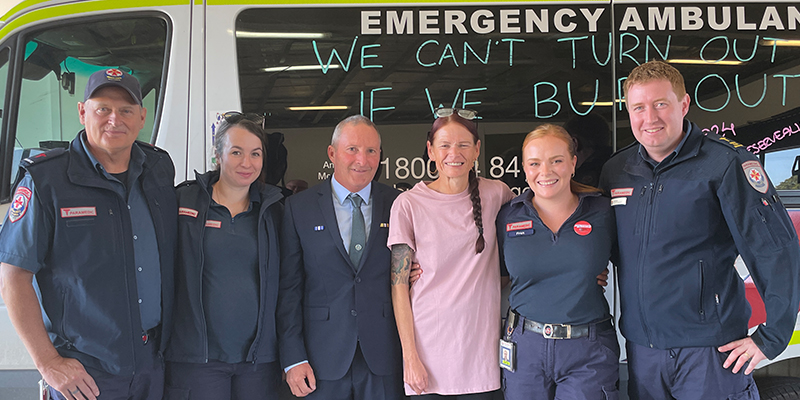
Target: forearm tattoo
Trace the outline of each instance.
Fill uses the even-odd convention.
[[[391,277],[391,285],[409,285],[409,279],[410,269],[414,252],[407,244],[397,244],[392,246]]]

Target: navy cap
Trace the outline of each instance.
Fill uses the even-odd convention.
[[[114,67],[109,69],[101,70],[94,73],[89,77],[84,96],[84,101],[90,99],[97,90],[107,86],[116,86],[125,89],[131,96],[138,105],[142,106],[142,96],[140,86],[137,79],[131,75]]]

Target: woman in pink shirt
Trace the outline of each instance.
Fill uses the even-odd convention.
[[[436,164],[439,176],[434,182],[421,182],[398,197],[392,208],[388,244],[392,249],[392,283],[393,305],[403,352],[406,393],[424,398],[442,398],[480,400],[491,399],[492,393],[500,387],[497,349],[500,332],[500,278],[495,219],[500,207],[515,196],[503,182],[476,177],[473,167],[480,153],[480,143],[476,125],[472,120],[476,115],[475,111],[455,109],[439,109],[427,140],[428,155]],[[410,290],[408,282],[409,267],[413,261],[424,267],[424,273]]]

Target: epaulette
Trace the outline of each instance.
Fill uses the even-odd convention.
[[[726,138],[716,134],[710,134],[705,136],[712,142],[715,143],[720,144],[733,149],[737,151],[737,152],[741,150],[746,150],[746,146],[743,145],[735,141]]]
[[[614,152],[609,158],[609,159],[613,158],[624,151],[625,151],[634,146],[639,144],[638,141],[633,141],[632,143]]]
[[[144,150],[151,150],[159,153],[168,154],[168,152],[167,151],[149,143],[137,140],[136,139],[136,143]]]
[[[20,162],[20,167],[27,168],[35,164],[39,164],[58,157],[64,154],[66,154],[67,150],[63,148],[55,148],[33,156],[24,158]]]

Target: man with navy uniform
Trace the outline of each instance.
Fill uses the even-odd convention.
[[[614,155],[603,168],[599,185],[610,193],[616,217],[619,242],[619,268],[622,314],[620,329],[626,338],[630,377],[629,394],[632,399],[758,399],[758,394],[751,373],[761,360],[774,358],[784,350],[792,335],[800,301],[800,247],[790,219],[758,160],[741,145],[715,135],[705,136],[698,126],[685,119],[690,102],[681,73],[664,62],[652,61],[636,67],[627,78],[624,88],[631,127],[637,142]],[[764,301],[767,314],[767,321],[748,336],[749,306],[745,297],[744,285],[733,265],[737,254],[741,254]]]
[[[161,354],[167,339],[172,307],[177,208],[174,187],[174,165],[166,152],[135,140],[144,123],[146,114],[138,81],[122,70],[111,68],[90,75],[82,104],[78,103],[79,120],[85,127],[66,149],[52,150],[21,162],[24,174],[16,189],[9,212],[0,233],[0,283],[3,298],[15,328],[55,398],[72,400],[115,399],[146,400],[162,399],[164,374]],[[41,309],[32,282],[34,275],[41,295]]]
[[[312,399],[335,400],[389,400],[403,398],[400,347],[391,302],[390,279],[390,252],[386,245],[391,205],[399,192],[373,180],[380,161],[380,137],[374,124],[368,118],[359,115],[346,118],[336,126],[327,154],[335,166],[332,178],[287,199],[283,223],[281,275],[277,318],[280,359],[286,373],[286,379],[294,395]]]

